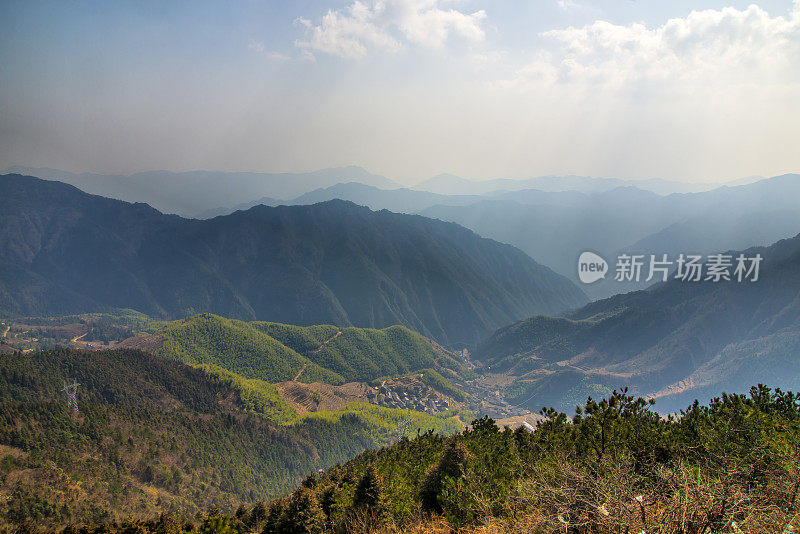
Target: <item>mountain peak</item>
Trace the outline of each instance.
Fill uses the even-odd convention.
[[[292,324],[331,324],[381,328],[399,323],[446,344],[469,345],[499,326],[535,312],[559,312],[587,302],[581,289],[511,246],[484,239],[463,227],[424,217],[377,211],[338,198],[309,206],[261,206],[204,221],[169,216],[120,201],[85,194],[69,186],[23,177],[0,180],[0,262],[15,273],[0,279],[0,308],[18,314],[89,312],[107,307],[131,308],[158,317],[171,318],[199,312],[211,312],[233,318],[266,320]],[[71,189],[68,195],[53,193],[52,188]]]

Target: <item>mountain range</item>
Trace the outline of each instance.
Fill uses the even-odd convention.
[[[653,254],[708,253],[757,245],[765,245],[796,234],[800,227],[800,176],[788,174],[741,185],[720,187],[706,192],[662,195],[629,185],[599,192],[536,190],[497,191],[483,194],[442,194],[406,188],[386,190],[357,183],[345,183],[315,190],[285,202],[291,205],[304,205],[336,199],[348,200],[375,210],[384,209],[404,213],[414,213],[456,223],[471,229],[480,235],[515,245],[539,262],[578,283],[576,260],[582,251],[600,252],[612,265],[619,254]],[[620,283],[607,278],[582,289],[592,298],[601,298],[646,287],[648,283]]]
[[[405,188],[387,190],[355,182],[349,182],[314,190],[285,202],[290,205],[304,205],[317,203],[335,199],[347,200],[357,204],[369,207],[374,210],[386,209],[394,212],[414,214],[432,206],[445,205],[467,206],[485,199],[479,195],[446,195]]]
[[[468,180],[452,174],[440,174],[414,185],[415,189],[446,195],[461,194],[476,194],[480,195],[498,191],[515,191],[529,189],[552,192],[573,191],[592,193],[608,191],[619,187],[632,186],[644,190],[662,194],[700,192],[717,188],[721,184],[714,182],[684,182],[659,179],[637,179],[629,180],[614,178],[591,177],[572,175],[557,176],[553,175],[521,179],[495,179],[479,181]],[[753,176],[732,181],[729,185],[740,185],[757,181],[764,177]]]
[[[590,194],[576,192],[544,193],[537,191],[518,191],[505,198],[496,197],[465,206],[449,205],[432,206],[418,212],[423,215],[457,223],[473,230],[480,235],[517,246],[539,262],[577,282],[577,257],[586,250],[598,253],[613,267],[620,253],[649,254],[709,253],[767,244],[795,235],[800,229],[800,175],[788,174],[741,186],[719,188],[701,193],[661,195],[631,187]],[[646,287],[643,283],[620,283],[609,278],[582,288],[594,299]]]
[[[318,188],[328,187],[338,183],[354,181],[383,189],[400,188],[399,184],[383,176],[372,174],[360,167],[353,166],[325,169],[304,173],[275,173],[196,171],[185,172],[151,171],[127,175],[108,175],[89,173],[73,173],[55,169],[14,166],[4,170],[4,174],[23,174],[70,184],[88,193],[136,203],[147,203],[162,212],[190,216],[213,211],[217,214],[230,213],[229,207],[253,202],[257,199],[290,199]]]
[[[608,191],[621,187],[634,187],[664,195],[674,193],[702,192],[719,187],[719,183],[691,183],[659,179],[637,180],[575,176],[543,176],[526,179],[499,179],[479,181],[468,180],[451,174],[440,174],[407,189],[391,179],[370,172],[358,166],[347,166],[300,173],[231,172],[202,170],[181,172],[159,170],[135,173],[130,175],[116,174],[77,173],[56,169],[19,166],[12,166],[3,170],[1,174],[22,174],[71,184],[86,192],[131,202],[144,202],[165,213],[173,213],[188,217],[209,218],[262,204],[270,205],[281,203],[291,204],[308,203],[306,199],[297,198],[313,191],[351,182],[383,190],[406,189],[399,196],[407,196],[409,190],[436,194],[442,197],[493,197],[505,195],[516,199],[516,192],[526,190],[545,192],[577,191],[588,194]],[[727,183],[727,185],[740,185],[760,181],[763,177],[749,177]],[[426,201],[422,207],[415,201],[416,211],[434,204]],[[354,198],[329,197],[324,199],[340,198],[360,203]],[[447,205],[453,201],[439,202]]]
[[[478,347],[473,356],[483,361],[492,372],[507,372],[516,379],[506,390],[511,401],[533,409],[552,404],[570,408],[588,394],[599,396],[615,387],[630,386],[638,394],[656,398],[661,409],[673,409],[695,398],[706,399],[722,391],[741,392],[758,382],[796,391],[800,384],[800,239],[800,235],[766,247],[749,248],[741,253],[748,257],[763,256],[758,281],[686,282],[675,278],[643,291],[638,291],[595,302],[563,317],[535,316],[501,329]]]
[[[460,226],[422,217],[373,210],[340,200],[308,206],[257,207],[205,221],[166,215],[145,204],[134,204],[87,194],[70,185],[17,175],[0,176],[0,310],[12,314],[53,315],[109,308],[132,308],[155,317],[176,318],[207,311],[237,319],[266,320],[302,325],[326,324],[383,328],[399,323],[447,345],[473,344],[497,328],[534,313],[557,313],[586,304],[586,296],[573,283],[534,261],[514,247],[482,238]]]

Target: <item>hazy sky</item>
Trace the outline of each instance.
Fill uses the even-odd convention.
[[[800,171],[800,0],[759,2],[658,0],[402,0],[169,2],[45,2],[4,0],[0,5],[0,165],[46,166],[78,171],[127,173],[151,169],[192,170],[304,171],[353,163],[407,184],[445,171],[474,179],[562,174],[703,181]]]

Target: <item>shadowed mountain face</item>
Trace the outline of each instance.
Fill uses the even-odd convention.
[[[535,408],[544,404],[570,405],[572,397],[600,392],[607,388],[631,384],[639,394],[656,396],[662,409],[679,406],[689,401],[725,391],[745,391],[754,383],[762,382],[789,389],[800,387],[800,235],[765,248],[748,249],[744,254],[750,258],[758,252],[764,257],[758,282],[691,283],[673,280],[644,291],[635,292],[592,303],[566,317],[533,317],[500,330],[480,346],[474,355],[498,370],[509,370],[519,378],[510,390],[512,398]]]
[[[732,187],[719,187],[711,191],[663,196],[640,188],[637,181],[615,182],[638,185],[591,192],[534,190],[498,191],[476,195],[447,195],[405,188],[386,190],[357,183],[348,183],[315,190],[283,203],[290,204],[310,204],[336,199],[348,200],[375,210],[386,209],[396,212],[418,214],[456,223],[471,229],[480,235],[517,246],[537,261],[578,282],[576,264],[580,253],[587,250],[600,253],[613,265],[618,254],[667,254],[674,257],[681,253],[710,253],[767,244],[795,235],[800,228],[800,175],[785,175]],[[647,287],[645,281],[618,283],[611,277],[582,288],[591,298],[602,298]],[[563,187],[578,186],[575,181],[564,178]],[[596,179],[598,188],[610,180]]]
[[[205,310],[232,318],[268,320],[302,325],[327,323],[342,326],[384,327],[399,323],[448,344],[471,344],[498,327],[535,313],[556,313],[586,304],[586,297],[574,284],[530,259],[518,249],[482,238],[459,226],[416,216],[373,211],[341,200],[309,206],[258,207],[205,221],[165,215],[146,205],[127,203],[89,195],[65,184],[16,175],[0,177],[0,311],[23,314],[59,314],[122,306],[169,319]]]
[[[600,253],[613,266],[619,253],[647,254],[712,253],[767,244],[795,235],[800,229],[800,175],[788,174],[737,187],[724,187],[701,193],[660,195],[630,187],[594,194],[524,191],[495,195],[490,199],[466,206],[440,205],[421,210],[419,214],[457,223],[473,230],[481,235],[517,246],[538,261],[577,281],[577,257],[586,250]],[[591,298],[603,298],[615,294],[644,288],[647,284],[624,284],[608,279],[582,288]]]

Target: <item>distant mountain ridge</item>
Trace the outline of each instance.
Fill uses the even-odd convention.
[[[357,195],[364,195],[364,191],[344,191],[341,196],[331,196],[332,191],[322,192],[346,184],[355,184],[386,191],[398,190],[398,195],[382,195],[379,202],[387,209],[412,213],[436,204],[463,204],[468,197],[516,198],[515,192],[532,189],[541,193],[578,192],[587,194],[608,191],[621,187],[632,187],[661,194],[707,191],[724,184],[716,183],[689,183],[659,179],[633,180],[576,176],[543,176],[526,179],[502,179],[474,181],[447,174],[438,175],[409,188],[383,176],[371,173],[360,167],[354,165],[308,172],[284,173],[209,171],[202,170],[177,172],[161,170],[141,172],[128,175],[120,174],[77,173],[57,169],[13,166],[4,169],[1,174],[19,174],[60,181],[73,185],[86,192],[130,202],[144,202],[163,212],[204,219],[227,214],[261,204],[271,205],[312,203],[307,195],[348,200],[375,208],[372,204],[359,202]],[[763,178],[754,176],[732,181],[725,185],[748,184]],[[432,194],[440,195],[440,202],[431,202]],[[403,207],[395,210],[396,203]],[[415,197],[413,192],[422,194]]]
[[[74,186],[88,193],[126,201],[147,203],[164,213],[172,213],[190,217],[211,210],[248,203],[264,197],[276,199],[289,199],[315,189],[353,181],[385,189],[400,188],[399,184],[383,176],[373,174],[360,167],[352,166],[327,169],[304,173],[271,173],[204,171],[175,172],[167,171],[150,171],[127,175],[108,175],[88,173],[72,173],[55,169],[18,167],[7,168],[2,174],[13,173],[60,181]]]
[[[480,235],[517,246],[538,261],[577,282],[577,257],[588,249],[601,254],[613,265],[617,255],[623,252],[640,254],[709,253],[771,243],[795,235],[800,229],[800,175],[787,174],[740,186],[719,188],[705,192],[662,196],[632,187],[628,187],[590,194],[575,192],[549,193],[538,191],[522,191],[496,195],[469,206],[445,205],[433,206],[420,211],[421,215],[454,222],[471,229]],[[583,288],[593,298],[605,298],[613,294],[647,287],[642,284],[622,284],[605,280]]]
[[[797,389],[800,384],[800,235],[769,246],[747,249],[744,253],[748,258],[760,253],[763,259],[758,282],[684,282],[672,280],[644,291],[638,291],[595,302],[564,317],[532,317],[499,330],[475,351],[474,356],[486,362],[495,370],[510,370],[518,379],[509,389],[510,397],[531,407],[552,403],[567,404],[576,396],[601,393],[611,388],[629,385],[639,394],[655,396],[663,408],[677,407],[691,399],[714,395],[721,391],[736,392],[746,390],[753,382],[770,383],[785,389]]]
[[[317,189],[290,200],[287,204],[294,205],[307,205],[336,199],[347,200],[374,210],[387,209],[395,212],[412,214],[431,206],[438,205],[451,205],[466,206],[484,199],[478,195],[443,195],[406,188],[387,190],[354,182],[350,182],[329,187]]]
[[[16,314],[49,315],[95,310],[102,307],[132,308],[157,317],[174,318],[207,311],[233,318],[267,320],[299,325],[326,324],[383,328],[399,323],[445,344],[471,344],[502,325],[535,313],[556,313],[582,305],[588,300],[578,287],[510,246],[484,239],[455,224],[385,211],[376,212],[339,200],[311,206],[258,207],[202,222],[163,214],[145,204],[131,204],[86,194],[67,184],[14,175],[0,176],[0,310]]]
[[[441,194],[484,194],[497,191],[515,191],[529,189],[552,192],[573,191],[592,193],[607,191],[620,187],[631,186],[661,194],[700,192],[716,188],[724,184],[711,182],[684,182],[659,179],[626,179],[564,175],[560,176],[552,175],[521,179],[470,180],[446,173],[434,176],[415,185],[414,189]],[[762,177],[748,177],[732,182],[738,184],[749,183]]]
[[[272,206],[282,205],[286,203],[274,198],[268,197],[263,197],[256,200],[238,204],[230,208],[224,207],[219,207],[205,210],[196,214],[191,218],[204,219],[209,219],[219,216],[228,215],[236,211],[246,210],[259,205]]]

